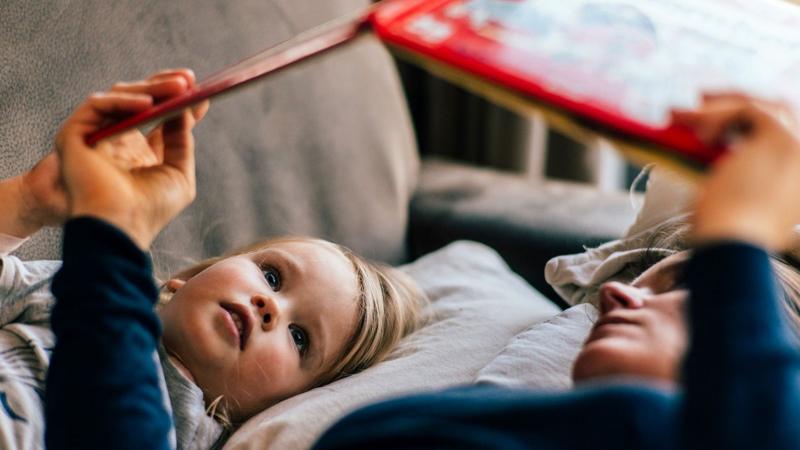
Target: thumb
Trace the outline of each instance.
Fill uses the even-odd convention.
[[[150,95],[139,93],[112,92],[108,93],[96,93],[89,96],[75,111],[67,120],[57,138],[57,149],[61,152],[71,149],[86,148],[85,137],[98,129],[107,121],[140,112],[152,106],[153,100]]]

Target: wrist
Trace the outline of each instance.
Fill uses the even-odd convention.
[[[155,236],[151,233],[147,227],[125,210],[115,211],[93,207],[92,205],[75,205],[70,212],[70,217],[73,219],[83,217],[87,217],[101,220],[115,227],[128,236],[140,249],[144,251],[148,250],[151,243]]]
[[[21,238],[26,238],[37,232],[43,226],[41,222],[36,220],[35,207],[33,200],[25,185],[23,176],[17,176],[0,182],[0,205],[3,205],[4,210],[0,216],[0,231],[1,233]]]
[[[780,250],[784,245],[783,236],[779,233],[767,222],[759,220],[746,219],[744,214],[731,217],[718,217],[712,220],[704,220],[700,218],[696,218],[691,234],[690,239],[693,246],[700,246],[722,241],[736,241],[751,244],[769,251]]]

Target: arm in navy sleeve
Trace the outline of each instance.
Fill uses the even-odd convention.
[[[780,294],[767,252],[746,244],[729,243],[698,249],[687,269],[687,281],[692,295],[689,303],[690,313],[691,347],[685,363],[685,406],[683,430],[685,449],[800,449],[800,429],[796,422],[800,414],[800,361],[795,340],[780,305]]]
[[[46,400],[46,446],[50,449],[170,449],[171,418],[165,408],[159,381],[157,362],[154,355],[161,332],[160,323],[153,309],[157,296],[149,258],[120,230],[102,221],[90,218],[78,218],[68,222],[64,228],[63,266],[54,278],[52,289],[57,301],[52,314],[52,327],[57,339],[47,379]]]

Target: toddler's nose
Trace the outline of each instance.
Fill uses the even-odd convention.
[[[600,311],[604,314],[618,308],[637,309],[643,307],[645,293],[640,289],[632,286],[617,282],[609,282],[603,284],[600,289]]]
[[[276,326],[279,318],[280,310],[277,301],[270,296],[258,294],[251,297],[251,304],[257,308],[258,319],[262,322],[260,324],[263,329],[268,330]]]

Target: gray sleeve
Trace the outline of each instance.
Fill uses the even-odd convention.
[[[12,323],[38,323],[49,322],[50,312],[53,302],[53,297],[50,291],[50,283],[53,276],[60,266],[60,261],[22,261],[14,256],[4,256],[0,259],[2,263],[2,268],[0,272],[0,327]]]

